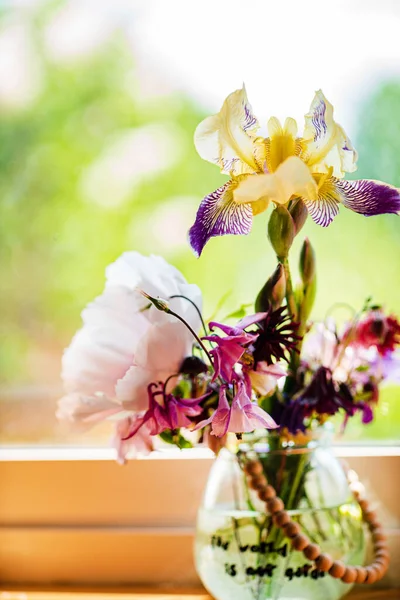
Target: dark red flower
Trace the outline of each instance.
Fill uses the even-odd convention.
[[[290,432],[294,434],[298,431],[305,431],[306,427],[306,420],[318,415],[327,415],[331,416],[337,413],[342,408],[348,416],[352,416],[358,408],[347,385],[343,383],[337,384],[332,377],[332,373],[330,369],[322,366],[315,372],[311,381],[307,387],[303,390],[283,408],[279,419],[274,415],[273,416],[279,423],[280,427],[287,428]]]
[[[253,354],[256,368],[257,363],[264,361],[268,364],[272,364],[276,361],[283,360],[289,362],[290,358],[290,351],[296,348],[297,343],[301,338],[296,333],[299,325],[293,321],[286,307],[281,307],[276,310],[268,309],[263,320],[259,322],[260,331],[257,339],[254,344],[254,349]]]
[[[389,353],[394,351],[396,346],[400,344],[400,322],[392,315],[386,316],[381,309],[378,309],[370,311],[366,317],[357,324],[354,333],[354,338],[351,342],[352,345],[368,348],[372,346],[376,347],[380,355],[384,356]]]

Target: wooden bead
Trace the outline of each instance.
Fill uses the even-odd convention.
[[[357,583],[361,584],[365,582],[367,575],[367,573],[366,568],[360,566],[356,566],[358,567],[355,567],[356,572],[356,576],[355,583]]]
[[[315,561],[315,563],[319,570],[326,572],[331,568],[333,564],[333,560],[332,558],[329,554],[325,553],[321,553],[317,558]]]
[[[374,543],[384,541],[382,542],[386,542],[386,535],[384,534],[382,529],[375,529],[372,534],[372,538]]]
[[[304,549],[303,553],[307,559],[312,560],[316,560],[321,553],[320,547],[316,544],[310,544],[309,546]]]
[[[251,475],[255,475],[262,474],[263,472],[263,467],[260,461],[256,460],[252,460],[254,461],[250,461],[244,466],[244,470],[247,474]]]
[[[267,480],[264,475],[260,474],[260,475],[253,476],[250,482],[250,487],[252,487],[252,489],[257,490],[265,488],[267,485]]]
[[[390,555],[389,551],[381,551],[381,553],[375,555],[375,561],[383,563],[389,563],[390,561]]]
[[[292,538],[291,542],[293,549],[298,551],[302,551],[308,546],[310,542],[307,536],[303,534],[299,534]]]
[[[281,510],[273,515],[273,521],[275,525],[279,527],[283,527],[285,525],[290,522],[290,517],[287,511],[283,510]]]
[[[376,574],[376,577],[375,582],[380,580],[383,576],[386,571],[386,569],[381,565],[375,562],[371,566],[374,570]]]
[[[273,498],[275,498],[276,494],[275,490],[271,485],[267,485],[266,487],[260,490],[258,494],[260,499],[264,501],[267,501]]]
[[[378,578],[377,570],[374,567],[370,566],[366,568],[367,576],[365,582],[365,583],[369,584],[373,584]]]
[[[369,508],[369,502],[367,500],[363,499],[362,498],[359,502],[360,507],[364,514]]]
[[[350,584],[355,582],[357,578],[357,571],[355,567],[349,566],[346,569],[344,574],[341,579],[344,583]]]
[[[374,545],[374,551],[376,556],[381,555],[385,555],[389,556],[389,551],[386,542],[385,542],[381,541],[383,542],[378,542],[375,544]]]
[[[276,497],[272,498],[267,502],[266,506],[269,513],[273,514],[280,511],[284,509],[284,504],[283,502],[280,498]]]
[[[283,529],[283,531],[286,537],[291,538],[292,538],[300,534],[301,532],[300,526],[296,523],[292,521],[290,521]]]
[[[378,524],[378,518],[376,512],[371,510],[367,510],[369,511],[364,512],[364,519],[367,523],[372,524]]]
[[[334,561],[330,569],[329,568],[329,573],[332,577],[341,579],[344,574],[346,570],[346,566],[343,562],[339,561]]]

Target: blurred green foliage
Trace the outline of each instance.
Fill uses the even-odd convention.
[[[197,123],[205,116],[192,100],[177,93],[149,99],[141,97],[140,77],[130,88],[125,81],[135,73],[135,64],[123,40],[117,35],[93,57],[69,67],[56,64],[40,53],[46,83],[39,97],[26,110],[0,112],[0,257],[2,271],[0,333],[0,378],[6,384],[57,381],[61,353],[80,324],[80,311],[103,288],[105,267],[124,251],[133,249],[146,253],[160,253],[182,271],[189,281],[197,283],[204,292],[206,317],[210,317],[222,296],[228,297],[219,313],[223,317],[242,304],[251,302],[276,265],[266,237],[267,214],[257,217],[250,237],[228,237],[211,240],[199,261],[193,256],[183,233],[191,226],[200,198],[225,182],[217,168],[201,160],[195,152],[192,137]],[[367,219],[342,208],[339,215],[327,230],[317,226],[309,220],[292,249],[292,257],[298,256],[303,237],[310,237],[317,254],[318,293],[313,318],[320,319],[336,302],[346,302],[358,309],[369,294],[388,309],[400,313],[400,232],[398,218],[390,215]],[[142,178],[123,201],[114,205],[112,199],[99,196],[98,202],[86,198],[82,184],[86,172],[123,133],[146,125],[174,126],[180,151],[179,158],[171,167]],[[400,187],[400,83],[394,82],[379,89],[365,104],[361,112],[356,145],[360,154],[358,176],[386,180]],[[389,415],[364,431],[377,438],[393,437],[400,422],[399,392],[395,389],[385,396],[381,411]],[[349,435],[359,437],[362,428],[355,425]]]

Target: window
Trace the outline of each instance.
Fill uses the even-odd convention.
[[[254,99],[262,101],[266,85],[255,66],[227,63],[222,71],[202,37],[203,26],[215,34],[214,42],[221,50],[228,47],[228,28],[213,28],[227,17],[222,3],[213,7],[214,25],[206,19],[207,10],[195,17],[183,2],[139,4],[126,11],[120,3],[94,10],[90,2],[35,3],[10,5],[1,15],[0,46],[3,58],[0,67],[0,132],[2,147],[0,166],[2,286],[0,328],[5,343],[0,346],[0,373],[1,431],[3,443],[90,444],[90,437],[74,438],[54,426],[54,404],[61,392],[59,375],[61,354],[80,325],[80,310],[102,290],[105,266],[128,248],[162,255],[202,288],[205,299],[205,317],[212,315],[222,297],[227,296],[220,316],[252,300],[274,267],[274,258],[265,240],[265,220],[256,218],[252,235],[214,239],[199,262],[194,258],[186,242],[186,233],[193,220],[200,197],[221,184],[220,174],[197,156],[191,139],[196,125],[209,110],[217,108],[230,85],[229,77],[240,83],[244,72]],[[400,245],[395,222],[389,215],[365,220],[343,209],[339,217],[326,231],[308,220],[303,233],[310,236],[317,250],[319,289],[314,319],[324,318],[328,306],[345,301],[358,309],[369,294],[389,310],[399,311],[400,297],[397,261],[389,258],[399,255]],[[329,93],[343,112],[339,115],[360,150],[359,174],[400,185],[397,125],[400,85],[395,77],[383,84],[380,70],[371,71],[371,42],[367,35],[359,40],[357,73],[364,83],[353,89],[354,66],[330,56],[330,62],[341,65],[341,86],[330,80]],[[268,86],[269,112],[301,111],[316,84],[304,72],[300,83],[288,69],[292,55],[290,45],[279,64],[270,63],[270,78],[281,83]],[[397,388],[385,390],[376,422],[369,427],[349,426],[350,439],[396,440],[400,418]],[[375,18],[373,7],[351,16],[366,26]],[[388,45],[389,34],[379,40],[382,59],[398,51]],[[386,32],[393,26],[392,15],[377,7]],[[183,31],[169,7],[175,6],[187,24]],[[92,433],[97,440],[106,441],[108,433]],[[181,43],[186,45],[188,52],[180,52]],[[242,26],[232,17],[232,27]]]
[[[53,2],[10,2],[0,14],[0,251],[2,270],[0,329],[0,435],[3,447],[0,451],[0,579],[10,581],[72,581],[105,583],[172,580],[183,584],[196,582],[191,555],[195,511],[211,462],[210,455],[198,452],[165,458],[157,456],[117,469],[106,446],[111,432],[103,425],[82,437],[59,428],[54,417],[56,399],[62,394],[59,375],[61,355],[80,323],[80,312],[103,288],[105,266],[127,249],[163,255],[204,291],[206,317],[212,315],[223,297],[222,317],[254,297],[276,265],[265,238],[266,220],[257,219],[250,237],[215,239],[199,262],[192,255],[185,238],[202,196],[222,184],[217,169],[198,159],[192,142],[193,130],[244,77],[260,114],[292,114],[299,119],[316,86],[322,85],[340,108],[339,115],[360,153],[358,176],[387,180],[400,187],[400,79],[383,67],[400,60],[400,48],[391,44],[398,34],[399,12],[385,3],[339,7],[329,13],[330,27],[342,32],[344,26],[356,36],[345,44],[333,43],[320,52],[304,38],[305,50],[298,52],[299,31],[307,28],[305,3],[293,3],[289,20],[283,7],[271,7],[260,1],[249,12],[268,24],[268,45],[244,23],[238,3],[202,1],[201,10],[178,0],[131,3]],[[344,301],[358,309],[369,294],[389,310],[400,312],[399,252],[398,223],[386,216],[363,220],[345,209],[326,231],[308,221],[303,230],[317,248],[319,292],[313,318],[324,318],[327,307]],[[382,508],[394,550],[397,545],[399,481],[392,475],[399,472],[398,434],[400,423],[399,387],[384,390],[375,422],[367,428],[352,422],[346,433],[348,441],[386,443],[390,447],[355,446],[339,449],[369,484]],[[233,45],[238,38],[251,53],[252,62]],[[285,22],[286,44],[281,43],[278,22]],[[269,106],[262,106],[267,90]]]

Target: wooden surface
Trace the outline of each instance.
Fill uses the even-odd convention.
[[[22,588],[14,589],[4,587],[0,589],[0,600],[212,600],[211,596],[204,592],[198,591],[176,592],[170,591],[164,593],[160,591],[139,590],[107,591],[69,591],[33,590],[27,591]],[[396,590],[381,590],[361,589],[350,593],[344,600],[400,600],[400,589]]]

